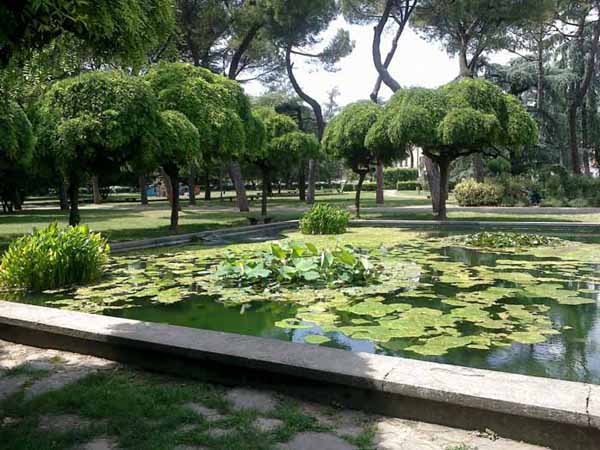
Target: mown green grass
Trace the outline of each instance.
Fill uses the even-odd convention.
[[[89,225],[92,230],[102,232],[112,241],[135,240],[169,235],[173,233],[169,230],[170,210],[166,201],[157,201],[144,208],[132,203],[108,203],[99,208],[84,206],[81,211],[82,223]],[[236,211],[232,202],[216,200],[209,201],[199,200],[197,206],[191,209],[186,201],[182,202],[179,233],[188,233],[249,224],[247,218],[259,216],[260,205],[258,201],[251,202],[252,212],[242,213]],[[0,214],[0,249],[4,248],[14,238],[55,221],[64,224],[68,223],[68,214],[55,207],[51,209],[36,208],[9,214]],[[455,211],[449,212],[449,220],[488,221],[517,221],[592,222],[600,223],[600,214],[544,214],[541,209],[538,214],[509,214]],[[308,206],[296,198],[273,197],[269,201],[269,215],[275,220],[284,220],[297,219]],[[420,206],[429,208],[430,202],[425,193],[410,192],[406,191],[386,196],[385,207]],[[406,209],[394,211],[364,211],[363,218],[372,219],[379,218],[413,220],[433,220],[433,213]],[[354,203],[354,193],[320,195],[316,197],[318,202],[326,202],[343,207],[352,207]],[[375,208],[375,192],[364,192],[361,203],[363,208]]]

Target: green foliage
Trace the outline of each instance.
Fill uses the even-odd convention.
[[[52,148],[63,171],[68,176],[76,175],[80,177],[82,173],[113,171],[126,162],[144,159],[144,153],[156,144],[156,132],[159,120],[157,104],[153,92],[144,81],[136,77],[127,76],[119,72],[91,72],[76,77],[57,82],[46,93],[38,110],[37,131],[40,141]]]
[[[418,178],[418,169],[404,168],[385,168],[384,171],[384,184],[386,188],[390,189],[395,188],[398,182],[412,181],[416,181]]]
[[[70,33],[83,42],[99,57],[109,54],[120,59],[138,63],[144,60],[148,50],[156,48],[165,41],[174,28],[174,6],[172,0],[146,0],[142,1],[120,0],[97,0],[92,2],[79,0],[23,0],[16,2],[3,2],[0,6],[0,47],[3,51],[0,56],[6,57],[13,53],[22,52],[48,44],[56,37],[64,33]]]
[[[489,182],[480,183],[473,179],[467,179],[457,184],[454,189],[455,199],[460,206],[498,206],[502,201],[504,193],[501,185]]]
[[[271,290],[277,289],[279,285],[323,285],[331,287],[354,286],[361,286],[376,282],[379,276],[378,271],[379,267],[373,258],[350,245],[338,246],[331,250],[320,250],[311,243],[295,242],[272,243],[269,251],[258,251],[245,254],[228,254],[223,262],[217,267],[216,276],[224,285],[244,287],[251,286],[259,286],[264,287],[268,285]]]
[[[200,140],[198,131],[194,125],[189,121],[185,115],[177,111],[163,111],[161,114],[161,133],[159,137],[159,148],[156,154],[159,165],[175,166],[179,169],[183,169],[187,167],[192,163],[199,164],[200,152],[199,144]]]
[[[504,249],[505,248],[523,248],[559,245],[560,240],[556,238],[535,234],[529,234],[506,232],[482,232],[480,233],[457,237],[456,241],[463,245],[471,247]]]
[[[300,221],[300,229],[303,234],[340,234],[345,233],[349,222],[350,215],[345,209],[332,206],[328,204],[316,204],[306,213],[302,217]]]
[[[249,101],[239,84],[222,76],[214,74],[208,70],[183,63],[161,63],[151,69],[146,78],[158,98],[161,109],[178,111],[186,116],[197,129],[200,136],[200,147],[204,152],[202,156],[205,161],[216,160],[226,161],[243,156],[248,148],[253,149],[257,144],[256,140],[260,135],[255,127],[256,123],[251,118]]]
[[[77,284],[91,283],[99,278],[108,259],[109,247],[106,241],[101,235],[90,232],[88,228],[84,226],[61,228],[54,222],[44,229],[35,231],[31,234],[22,237],[13,242],[3,256],[0,265],[0,284],[6,288],[28,290],[37,292],[62,288]]]
[[[382,114],[382,108],[372,102],[357,102],[346,107],[330,121],[326,129],[323,140],[323,148],[327,154],[334,158],[342,159],[355,172],[361,169],[367,168],[376,161],[376,154],[367,147],[365,141],[370,129]]]
[[[418,189],[422,189],[422,185],[420,182],[416,181],[398,181],[396,185],[396,190],[399,191],[407,191],[411,190],[413,191]]]
[[[31,123],[22,108],[10,99],[3,97],[0,101],[0,180],[0,200],[11,209],[19,204],[19,197],[18,192],[27,178],[25,174],[31,164],[35,140]]]

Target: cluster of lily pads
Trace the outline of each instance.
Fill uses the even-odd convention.
[[[270,290],[276,290],[282,285],[301,285],[328,286],[332,287],[341,286],[366,285],[377,281],[382,268],[376,261],[373,255],[363,252],[351,245],[337,245],[332,249],[318,249],[314,244],[297,241],[286,241],[279,243],[272,243],[268,250],[258,250],[246,252],[228,252],[223,261],[218,265],[216,276],[225,286],[241,287],[254,286],[261,290],[268,286]]]
[[[549,310],[556,307],[575,308],[595,303],[594,297],[600,290],[600,278],[596,275],[599,253],[596,245],[565,242],[558,256],[555,248],[543,246],[515,251],[473,250],[457,244],[455,238],[434,238],[391,229],[383,236],[375,229],[351,230],[339,238],[311,237],[312,243],[299,243],[297,233],[286,242],[232,246],[223,256],[224,248],[195,248],[166,254],[117,257],[112,260],[109,276],[96,285],[73,290],[46,293],[44,303],[65,308],[104,313],[119,309],[142,307],[148,304],[167,304],[185,301],[213,301],[246,311],[258,302],[285,302],[295,305],[290,316],[274,324],[293,333],[300,328],[308,343],[322,343],[347,339],[371,341],[380,351],[394,354],[407,352],[430,356],[444,355],[453,349],[464,348],[480,351],[515,343],[536,344],[566,330],[565,324],[553,320]]]
[[[498,249],[509,248],[535,247],[557,245],[560,243],[560,239],[544,235],[536,234],[509,232],[481,232],[475,234],[460,236],[456,238],[457,242],[469,247],[490,248]]]

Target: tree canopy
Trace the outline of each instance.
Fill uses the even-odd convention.
[[[415,88],[405,89],[397,92],[386,107],[385,112],[380,119],[392,144],[404,148],[411,146],[420,146],[425,154],[439,165],[441,174],[440,186],[441,192],[447,194],[448,171],[450,163],[459,157],[488,151],[496,154],[503,149],[536,144],[538,136],[536,123],[517,99],[505,93],[498,87],[486,81],[477,79],[462,79],[436,89]],[[445,195],[441,195],[438,211],[440,218],[445,218]]]
[[[122,166],[130,162],[139,161],[145,157],[144,153],[156,145],[158,122],[158,106],[154,95],[149,85],[139,78],[127,76],[119,72],[90,72],[80,76],[56,82],[45,94],[38,109],[37,132],[44,145],[50,146],[55,155],[61,170],[68,181],[71,200],[70,224],[79,223],[78,202],[78,189],[83,176],[87,174],[118,170]]]

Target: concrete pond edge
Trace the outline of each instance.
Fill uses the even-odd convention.
[[[368,220],[350,220],[350,227],[382,227],[408,229],[432,229],[453,231],[470,230],[519,230],[540,232],[549,231],[557,232],[600,233],[600,223],[539,222],[481,221],[446,221],[392,220],[366,219]],[[146,239],[111,243],[111,249],[113,253],[122,253],[137,250],[182,245],[197,242],[208,242],[221,239],[237,239],[252,236],[263,236],[267,234],[296,229],[299,223],[298,219],[286,221],[240,227],[226,228],[216,230]]]
[[[167,372],[224,384],[244,384],[275,389],[307,399],[398,417],[481,431],[492,430],[500,436],[558,449],[598,449],[600,441],[600,386],[595,385],[442,364],[389,356],[359,353],[311,345],[285,342],[277,340],[96,315],[31,305],[0,301],[0,339],[40,347],[70,351],[102,357],[160,372]]]

